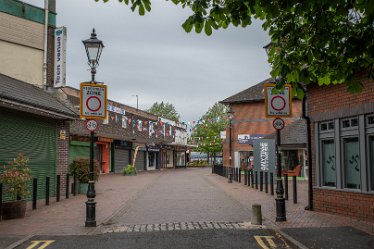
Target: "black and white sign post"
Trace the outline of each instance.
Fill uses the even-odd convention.
[[[268,117],[275,117],[273,122],[273,126],[276,130],[277,140],[276,153],[277,151],[277,175],[276,179],[277,183],[276,190],[276,222],[286,221],[286,211],[283,184],[281,174],[281,157],[279,148],[281,143],[280,131],[285,125],[284,120],[278,117],[287,117],[292,115],[292,110],[291,85],[285,85],[283,90],[279,91],[274,90],[276,84],[265,84],[265,115]]]
[[[102,84],[97,84],[95,81],[96,68],[98,64],[102,50],[104,46],[102,41],[97,39],[94,28],[89,39],[83,41],[86,51],[88,59],[88,63],[91,68],[91,83],[80,83],[80,117],[87,119],[85,126],[90,132],[90,154],[89,177],[89,181],[87,193],[86,212],[86,216],[85,227],[96,227],[96,204],[95,199],[96,195],[94,183],[94,153],[95,131],[98,126],[96,119],[106,119],[107,113],[107,87]]]

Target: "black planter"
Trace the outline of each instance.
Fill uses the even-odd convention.
[[[12,201],[4,202],[2,205],[2,219],[6,220],[9,219],[23,218],[25,217],[26,209],[26,200],[18,200],[16,201]]]

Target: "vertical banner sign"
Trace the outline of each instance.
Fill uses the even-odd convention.
[[[272,139],[261,139],[257,140],[253,140],[254,155],[254,170],[257,171],[261,171],[265,172],[274,173],[275,175],[276,169],[276,162],[275,141]]]
[[[266,117],[287,117],[292,116],[292,99],[291,95],[292,95],[291,85],[287,84],[284,85],[284,89],[279,91],[273,92],[273,89],[275,89],[275,84],[264,84],[265,102],[265,113]]]
[[[58,27],[60,28],[56,28],[54,33],[55,35],[55,42],[54,61],[54,87],[64,87],[66,84],[66,27]]]
[[[107,119],[107,87],[106,85],[86,83],[80,83],[80,117],[88,119]]]

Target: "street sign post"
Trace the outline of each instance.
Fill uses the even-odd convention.
[[[287,84],[285,85],[283,90],[275,92],[273,92],[274,87],[275,89],[275,84],[264,84],[265,104],[265,113],[266,117],[288,117],[292,115],[292,110],[291,85]]]
[[[106,85],[87,83],[80,83],[80,117],[88,119],[106,119],[107,113],[107,87]]]

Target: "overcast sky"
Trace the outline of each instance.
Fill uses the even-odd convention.
[[[139,109],[148,109],[153,103],[162,101],[172,103],[181,115],[181,120],[187,122],[199,119],[213,104],[249,87],[269,77],[270,67],[266,60],[266,54],[263,47],[271,40],[258,22],[244,29],[232,27],[226,30],[214,31],[210,38],[204,34],[186,33],[181,26],[192,11],[174,5],[171,1],[159,0],[152,0],[152,11],[144,16],[131,12],[130,8],[116,0],[112,0],[108,3],[97,3],[93,0],[57,0],[57,26],[67,26],[67,85],[78,88],[80,82],[90,81],[90,73],[82,40],[89,38],[93,27],[95,27],[98,38],[104,42],[105,47],[102,54],[97,72],[96,80],[104,82],[108,85],[109,98],[131,106],[136,107],[136,99],[135,95],[139,95]],[[44,0],[25,0],[23,1],[43,8]]]

